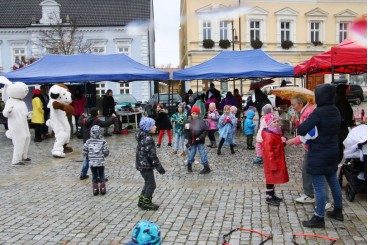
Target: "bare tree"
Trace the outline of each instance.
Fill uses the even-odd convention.
[[[84,35],[80,32],[78,28],[76,19],[69,21],[68,15],[64,23],[56,23],[46,27],[43,27],[39,32],[39,36],[35,43],[38,46],[45,49],[47,53],[56,54],[62,54],[69,55],[79,53],[90,53],[91,49],[92,43],[84,39]]]

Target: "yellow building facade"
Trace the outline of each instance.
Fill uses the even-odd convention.
[[[182,0],[180,9],[181,21],[179,34],[180,46],[180,68],[191,67],[210,59],[223,50],[248,50],[259,44],[251,40],[259,40],[262,44],[261,49],[278,61],[294,66],[308,59],[312,56],[328,50],[333,46],[341,42],[349,36],[348,29],[350,24],[355,20],[361,18],[366,18],[367,4],[365,0],[334,1],[330,0],[261,0],[257,1],[235,0]],[[229,82],[227,86],[228,91],[233,91],[234,85],[242,91],[248,91],[250,81],[239,81]],[[199,91],[207,89],[208,81],[191,81],[190,87],[193,91],[197,91],[197,82]],[[325,82],[330,79],[329,75],[310,77],[309,84]],[[213,47],[208,46],[204,47],[204,39],[209,39],[213,41]],[[220,82],[215,82],[216,88],[221,88]],[[290,80],[299,83],[301,82],[292,78]],[[223,83],[221,87],[225,88]]]

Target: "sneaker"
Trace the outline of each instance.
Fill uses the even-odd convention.
[[[20,162],[12,164],[12,166],[22,166],[26,165],[22,162]]]
[[[26,158],[26,159],[21,160],[24,162],[32,161],[31,160],[30,158]]]
[[[186,157],[186,153],[184,152],[182,152],[181,157]]]
[[[177,150],[176,152],[175,150],[171,152],[172,155],[176,155],[177,154]]]
[[[295,199],[296,202],[301,203],[315,203],[315,198],[312,198],[304,194],[303,193],[300,197]]]
[[[168,143],[168,146],[171,147],[172,145],[172,143]]]
[[[262,164],[263,162],[263,161],[262,157],[257,157],[253,162],[253,164]]]
[[[80,180],[88,179],[89,177],[89,175],[84,175],[86,176],[80,176]]]
[[[270,205],[275,206],[279,206],[280,204],[281,203],[274,198],[266,198],[266,201],[265,202]]]

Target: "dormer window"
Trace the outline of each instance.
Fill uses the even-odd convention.
[[[53,0],[43,0],[40,5],[42,9],[42,17],[40,20],[40,24],[51,25],[59,24],[63,22],[62,21],[60,18],[60,4]]]

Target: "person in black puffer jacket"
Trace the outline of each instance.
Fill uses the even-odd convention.
[[[168,146],[171,146],[172,144],[172,135],[171,131],[172,127],[168,113],[166,109],[165,111],[163,104],[159,103],[156,108],[157,112],[156,121],[156,125],[159,131],[158,141],[157,146],[157,148],[160,148],[162,141],[163,135],[165,134],[165,130],[167,132],[168,136]]]
[[[151,135],[153,132],[154,134],[156,130],[155,121],[151,118],[146,117],[142,117],[142,118],[139,124],[140,129],[137,132],[135,137],[138,143],[136,150],[136,168],[141,174],[143,178],[145,183],[139,198],[138,206],[144,210],[156,210],[160,207],[152,202],[152,196],[155,189],[156,185],[153,169],[156,169],[160,174],[164,174],[165,170],[162,166],[157,156],[156,152],[155,143]]]
[[[317,107],[312,113],[298,128],[298,134],[304,136],[317,126],[318,136],[316,139],[309,141],[309,150],[307,156],[307,173],[311,175],[313,186],[315,191],[316,205],[317,206],[314,216],[308,221],[303,221],[303,226],[314,228],[325,228],[324,216],[326,200],[326,179],[330,187],[334,201],[334,210],[326,212],[328,217],[343,221],[342,208],[342,197],[341,188],[338,182],[336,173],[338,168],[339,153],[338,138],[338,134],[340,130],[341,117],[338,109],[334,104],[335,87],[330,84],[323,84],[316,87],[315,92],[315,98]]]
[[[343,154],[344,148],[343,142],[346,138],[349,132],[348,128],[353,126],[354,122],[353,117],[353,111],[351,106],[346,97],[347,93],[349,90],[349,85],[343,84],[339,84],[336,88],[336,93],[334,101],[334,103],[339,110],[340,112],[341,118],[341,122],[339,136],[338,135],[339,141],[339,159],[340,163],[343,158]]]

